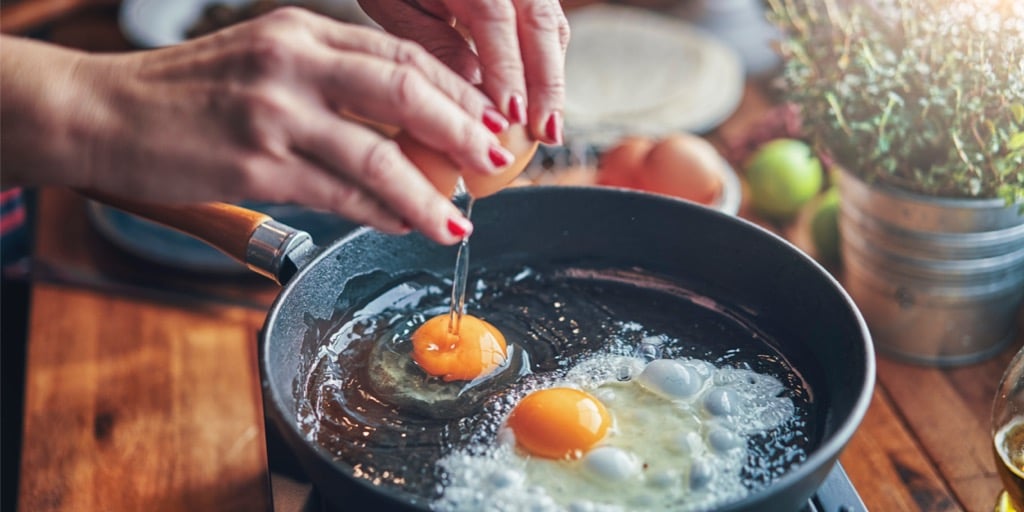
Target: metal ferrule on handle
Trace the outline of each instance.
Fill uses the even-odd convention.
[[[313,249],[313,242],[309,234],[273,220],[268,220],[257,226],[251,235],[246,252],[245,263],[250,269],[282,284],[292,277],[299,267],[296,256],[306,253]]]
[[[204,241],[257,272],[281,284],[285,283],[319,252],[308,233],[295,229],[276,221],[266,214],[235,205],[215,202],[191,204],[160,204],[121,198],[93,191],[80,191],[87,197],[162,224]]]

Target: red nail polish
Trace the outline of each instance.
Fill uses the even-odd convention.
[[[545,135],[550,143],[557,144],[562,144],[562,121],[560,112],[556,111],[550,114],[545,125]]]
[[[519,94],[514,94],[510,97],[509,104],[509,120],[514,123],[525,123],[526,119],[526,112],[524,99]]]
[[[499,146],[491,146],[488,151],[488,156],[493,165],[497,167],[504,167],[512,162],[513,156],[506,150]]]
[[[455,236],[461,238],[467,236],[471,230],[471,225],[468,220],[459,217],[448,219],[447,226],[450,233]]]
[[[492,107],[486,107],[483,113],[482,120],[483,124],[493,133],[497,134],[503,132],[509,127],[509,123],[501,113]]]

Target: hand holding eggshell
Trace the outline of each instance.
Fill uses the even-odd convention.
[[[462,168],[448,157],[425,145],[405,132],[398,133],[394,139],[408,159],[423,173],[439,192],[449,197],[454,193],[459,177],[463,178],[468,192],[475,198],[485,197],[496,193],[516,179],[527,166],[538,148],[539,143],[531,138],[523,125],[514,124],[498,136],[500,143],[515,156],[514,161],[495,173],[487,175],[473,171],[463,172]]]

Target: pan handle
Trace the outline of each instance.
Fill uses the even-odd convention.
[[[235,205],[218,202],[191,204],[160,204],[127,199],[93,191],[80,191],[81,194],[96,201],[164,225],[199,239],[241,262],[253,270],[281,284],[285,283],[319,251],[313,243],[309,234],[276,221],[266,214]]]

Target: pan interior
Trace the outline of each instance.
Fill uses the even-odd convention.
[[[301,397],[296,418],[306,436],[339,460],[357,469],[356,476],[426,503],[436,499],[446,475],[435,462],[452,450],[478,449],[496,436],[499,425],[510,405],[524,394],[522,381],[532,384],[559,377],[585,357],[598,353],[646,357],[700,359],[721,367],[745,368],[774,377],[786,385],[782,395],[794,402],[796,414],[775,429],[752,436],[747,443],[747,462],[742,475],[744,485],[755,491],[803,461],[817,440],[815,398],[805,379],[787,358],[801,356],[780,351],[771,335],[757,328],[740,310],[713,300],[693,287],[637,270],[572,266],[517,267],[479,270],[471,279],[467,310],[500,328],[511,344],[513,364],[502,375],[463,385],[435,383],[439,387],[457,390],[457,398],[408,404],[389,396],[388,379],[377,364],[381,353],[402,357],[380,347],[405,339],[424,319],[447,311],[450,279],[429,271],[394,275],[374,272],[362,278],[366,295],[352,308],[338,311],[309,330],[319,334],[317,353],[299,386]],[[409,361],[407,370],[414,380],[429,380]]]
[[[684,202],[632,192],[592,188],[535,188],[505,191],[480,201],[474,209],[471,272],[478,279],[497,279],[528,267],[544,275],[572,270],[596,272],[601,275],[576,275],[578,281],[600,283],[608,292],[603,297],[634,292],[646,297],[624,303],[673,305],[675,313],[664,317],[675,337],[686,338],[687,314],[709,315],[714,319],[699,322],[737,335],[708,336],[726,343],[755,339],[768,359],[786,363],[809,397],[806,462],[736,506],[754,510],[775,500],[779,488],[795,490],[795,501],[809,496],[860,422],[870,398],[874,373],[872,347],[862,318],[836,281],[806,256],[777,237],[745,221]],[[395,486],[363,479],[362,467],[351,464],[308,437],[309,427],[298,424],[310,371],[322,357],[321,350],[349,316],[400,283],[424,280],[444,289],[455,259],[455,249],[436,246],[420,236],[393,237],[362,229],[330,246],[288,284],[270,313],[262,335],[261,360],[267,414],[305,464],[318,485],[351,487],[353,475],[364,491],[424,506],[424,499]]]

